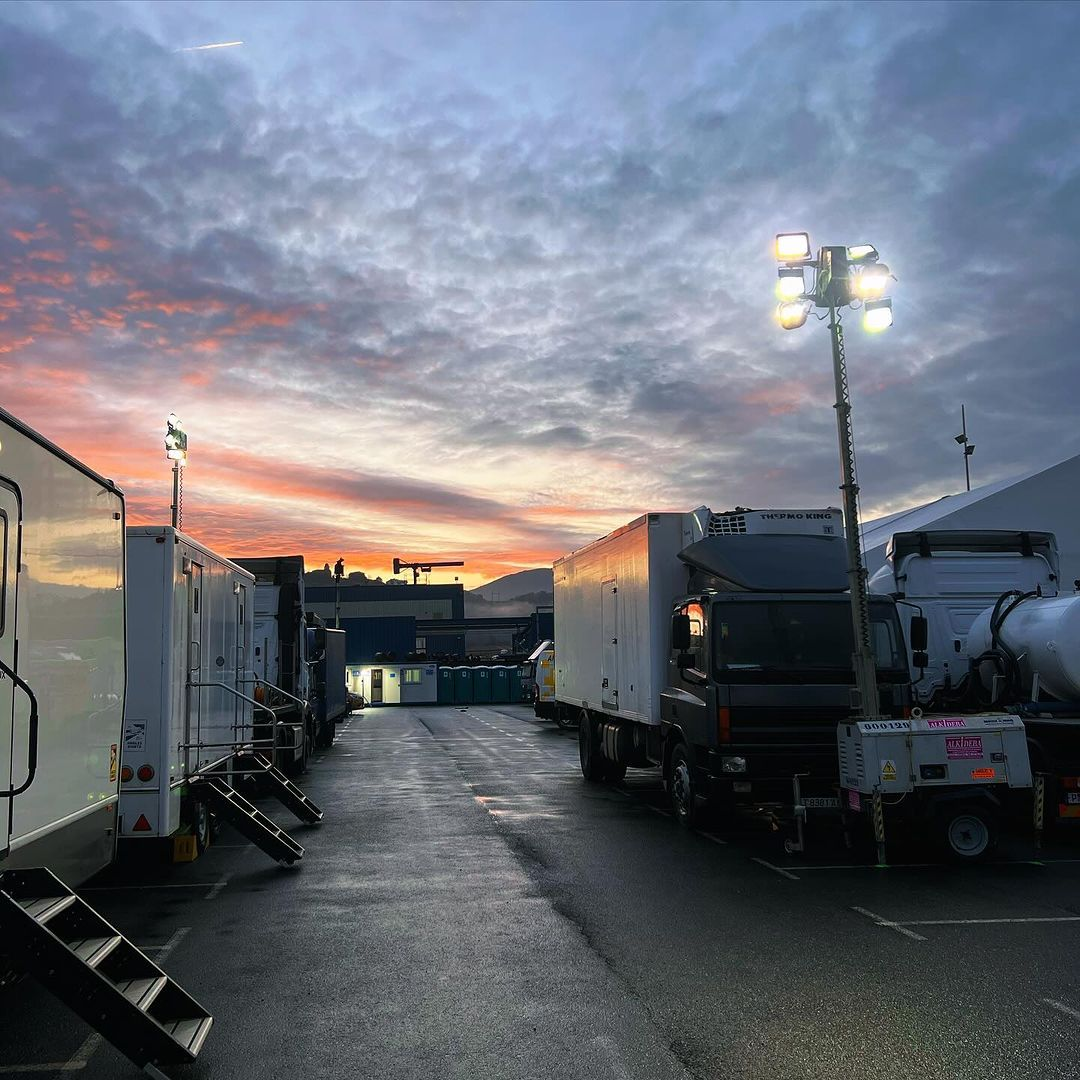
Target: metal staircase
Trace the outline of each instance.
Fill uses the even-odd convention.
[[[213,1024],[212,1015],[85,902],[45,868],[6,871],[0,874],[0,934],[9,961],[35,978],[142,1070],[153,1073],[156,1066],[194,1062]]]
[[[305,849],[271,819],[226,783],[222,778],[208,776],[191,785],[192,794],[204,801],[221,817],[231,822],[240,833],[272,858],[283,864],[292,864],[303,857]]]
[[[293,783],[263,755],[256,753],[251,756],[257,770],[255,774],[258,787],[260,791],[276,798],[300,820],[309,824],[316,824],[323,820],[323,812],[298,786]]]

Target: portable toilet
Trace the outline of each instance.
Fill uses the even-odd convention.
[[[449,667],[442,666],[438,667],[437,683],[437,704],[452,704],[454,700],[454,669]]]
[[[492,668],[485,666],[473,668],[473,700],[478,703],[492,703]]]
[[[473,702],[473,668],[460,666],[453,668],[454,695],[453,699],[455,704],[469,704]]]
[[[491,668],[492,682],[492,702],[497,703],[510,703],[510,683],[511,669],[505,666],[499,666]]]
[[[520,666],[508,669],[509,697],[508,699],[510,703],[520,703],[525,701],[525,694],[522,679],[522,670]]]

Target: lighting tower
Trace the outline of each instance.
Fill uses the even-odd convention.
[[[969,493],[971,489],[970,476],[970,458],[973,454],[976,448],[974,444],[969,441],[966,426],[966,410],[963,403],[961,407],[962,417],[962,432],[954,437],[955,440],[963,449],[965,472],[966,489]]]
[[[182,482],[181,471],[187,462],[187,454],[188,438],[180,420],[175,413],[170,413],[167,419],[167,429],[164,442],[167,453],[167,459],[173,462],[172,470],[173,478],[172,526],[178,530],[182,525]]]
[[[776,257],[779,263],[777,293],[780,299],[776,314],[783,329],[797,329],[805,324],[813,307],[827,310],[831,337],[839,448],[840,452],[849,584],[855,645],[853,662],[860,716],[870,720],[880,718],[880,706],[871,636],[867,575],[861,549],[858,510],[858,486],[843,335],[840,312],[843,307],[862,307],[864,330],[878,332],[892,325],[892,300],[884,295],[892,278],[889,268],[879,261],[878,251],[870,244],[822,247],[814,260],[808,233],[785,233],[776,236]],[[814,275],[808,288],[807,269]]]

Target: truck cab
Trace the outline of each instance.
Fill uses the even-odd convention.
[[[837,775],[836,728],[853,714],[852,627],[850,602],[846,592],[736,592],[711,589],[678,599],[673,606],[667,687],[661,692],[661,734],[667,746],[682,741],[689,751],[696,789],[722,805],[790,799],[794,774],[808,776],[802,785],[811,798],[832,799]],[[908,660],[896,607],[888,597],[873,599],[870,610],[881,714],[887,717],[904,717],[909,701]]]

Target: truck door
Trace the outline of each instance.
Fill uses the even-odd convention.
[[[601,606],[602,628],[601,685],[603,707],[618,708],[618,598],[617,581],[612,579],[601,583],[602,595]]]
[[[19,547],[20,517],[18,498],[14,490],[0,478],[0,611],[0,659],[9,669],[16,670],[15,640],[16,632],[16,595]],[[9,790],[26,778],[13,776],[12,757],[15,701],[17,692],[12,680],[0,673],[0,790]],[[10,846],[10,838],[12,799],[4,796],[0,801],[0,856],[6,854]]]
[[[203,567],[192,561],[189,565],[188,584],[188,683],[193,684],[204,682],[202,650],[203,640]],[[189,686],[189,690],[184,742],[189,746],[200,741],[204,697],[208,692],[208,688]],[[189,748],[185,756],[190,765],[199,760],[199,751]]]

